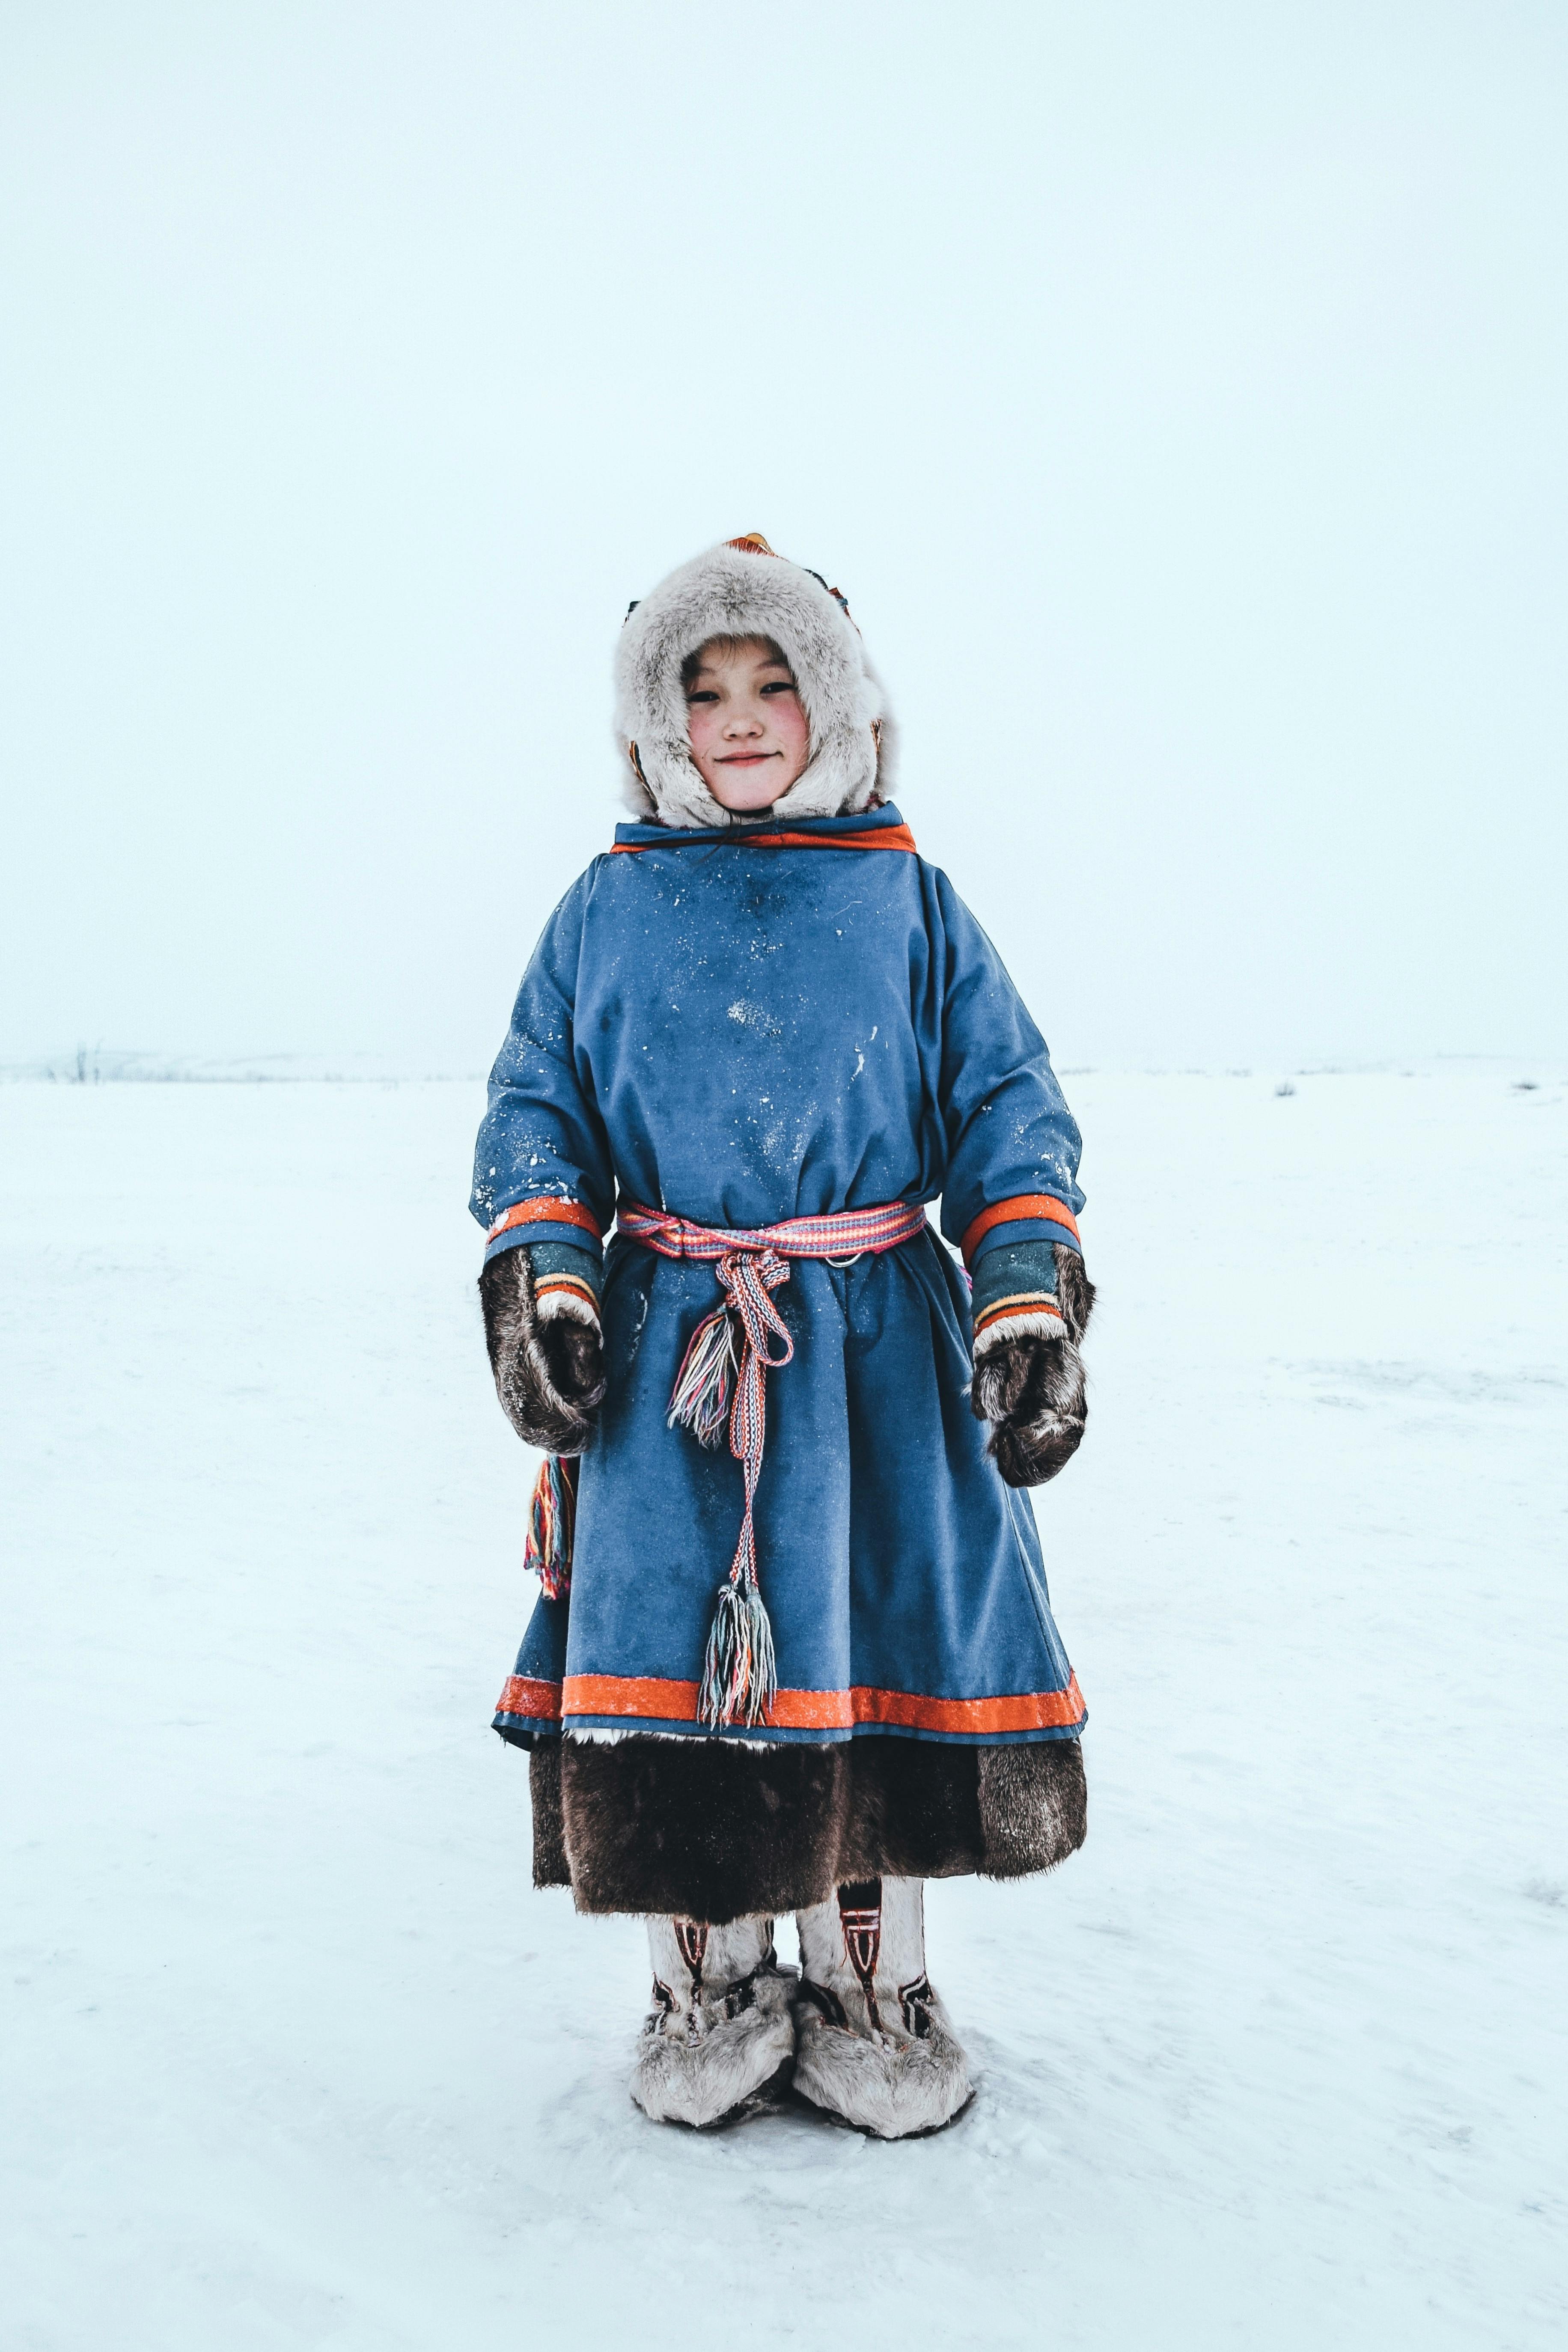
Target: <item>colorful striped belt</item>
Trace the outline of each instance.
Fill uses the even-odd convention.
[[[901,1203],[788,1220],[760,1228],[708,1227],[623,1200],[616,1209],[620,1234],[666,1257],[711,1261],[726,1301],[697,1327],[686,1347],[670,1400],[668,1425],[686,1425],[703,1446],[715,1446],[727,1425],[731,1451],[742,1465],[745,1507],[737,1550],[710,1625],[699,1697],[699,1719],[714,1726],[763,1723],[776,1690],[776,1670],[771,1626],[758,1583],[753,1505],[763,1454],[766,1370],[783,1369],[793,1358],[794,1344],[770,1295],[788,1280],[791,1257],[842,1262],[894,1249],[926,1229],[924,1206]],[[781,1343],[779,1353],[770,1353],[770,1339]]]

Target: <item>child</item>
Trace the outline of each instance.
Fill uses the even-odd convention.
[[[1032,1507],[1013,1490],[1053,1477],[1078,1447],[1087,1412],[1079,1344],[1093,1302],[1077,1237],[1079,1137],[1040,1038],[985,935],[884,797],[890,745],[879,692],[843,597],[751,535],[697,557],[630,610],[618,649],[616,724],[636,813],[556,908],[522,982],[478,1143],[473,1211],[489,1231],[480,1296],[498,1394],[521,1438],[545,1451],[529,1541],[544,1585],[494,1727],[530,1752],[536,1884],[570,1885],[581,1911],[647,1916],[655,1978],[632,2092],[649,2116],[702,2126],[763,2101],[781,2081],[848,2123],[891,2138],[948,2122],[971,2095],[965,2057],[925,1970],[921,1884],[929,1876],[1047,1870],[1083,1843],[1082,1702],[1050,1612]],[[802,1975],[777,1963],[771,1927],[778,1913],[797,1915]],[[936,1197],[973,1294],[923,1214]]]

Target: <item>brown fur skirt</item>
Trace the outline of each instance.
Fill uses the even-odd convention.
[[[826,1899],[839,1885],[882,1875],[1018,1877],[1051,1868],[1084,1843],[1087,1788],[1077,1738],[974,1747],[873,1735],[841,1743],[754,1748],[732,1742],[633,1735],[612,1742],[554,1737],[535,1741],[531,1753],[534,1884],[570,1887],[581,1912],[680,1916],[721,1926],[739,1917],[788,1914]]]

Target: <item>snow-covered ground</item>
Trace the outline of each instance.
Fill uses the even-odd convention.
[[[479,1091],[466,1085],[0,1088],[0,1421],[6,1571],[0,1722],[5,2082],[0,2154],[0,2336],[8,2350],[440,2352],[479,2341],[690,2350],[734,2343],[1141,2347],[1548,2347],[1568,2330],[1568,1093],[1561,1072],[1498,1066],[1298,1079],[1080,1076],[1068,1088],[1088,1134],[1086,1239],[1101,1293],[1086,1449],[1038,1502],[1058,1614],[1089,1700],[1091,1832],[1085,1853],[1045,1883],[939,1885],[931,1898],[931,1969],[980,2064],[980,2100],[946,2137],[893,2148],[791,2116],[705,2139],[646,2125],[626,2102],[625,2047],[647,1990],[642,1930],[530,1891],[525,1767],[487,1727],[527,1609],[520,1527],[530,1472],[490,1394],[472,1291],[478,1241],[462,1207]]]

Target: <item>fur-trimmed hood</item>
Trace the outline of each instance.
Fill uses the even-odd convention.
[[[740,817],[716,802],[691,760],[681,669],[686,657],[715,635],[769,637],[779,645],[795,674],[810,730],[811,756],[802,774],[769,812],[784,819],[857,814],[889,789],[890,741],[882,695],[845,601],[815,573],[774,554],[758,533],[712,548],[673,572],[627,614],[616,657],[616,730],[620,749],[629,761],[625,796],[635,814],[674,827],[706,827],[756,821],[758,811]]]

